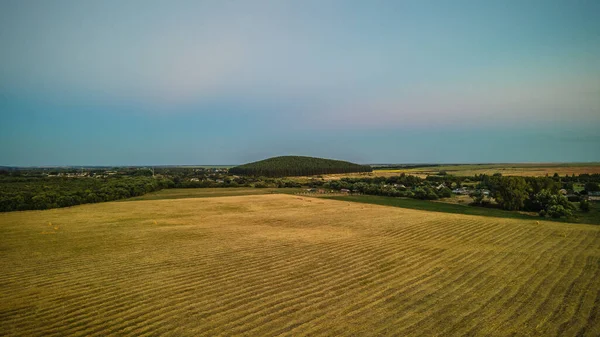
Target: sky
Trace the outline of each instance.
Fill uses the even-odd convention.
[[[161,165],[238,164],[279,155],[305,155],[369,163],[584,162],[600,160],[600,0],[411,1],[261,0],[186,1],[122,0],[86,1],[0,0],[0,165],[17,166],[86,165]]]

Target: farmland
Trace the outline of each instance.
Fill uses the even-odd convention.
[[[443,213],[280,194],[179,198],[184,191],[173,191],[179,196],[146,196],[147,200],[99,203],[60,209],[0,214],[0,271],[0,329],[5,335],[74,336],[135,335],[317,335],[572,335],[595,336],[600,335],[600,226]]]
[[[395,168],[377,167],[371,172],[348,173],[342,174],[331,174],[323,175],[324,180],[338,180],[342,178],[385,177],[389,177],[396,176],[403,173],[418,176],[423,178],[429,175],[436,175],[442,171],[455,176],[471,176],[484,174],[491,175],[498,173],[507,176],[522,176],[533,177],[552,176],[555,172],[562,176],[569,175],[592,174],[596,174],[600,173],[600,163],[515,163],[513,164],[467,164],[418,166],[401,168]],[[297,177],[298,181],[302,181],[302,177]]]
[[[127,199],[124,201],[147,200],[174,199],[195,198],[204,198],[215,197],[234,196],[253,195],[272,194],[276,193],[281,194],[294,194],[303,190],[299,188],[196,188],[194,189],[170,189],[162,190],[137,197]]]
[[[424,176],[431,174],[436,174],[441,171],[445,171],[449,174],[460,176],[471,176],[483,174],[492,175],[495,173],[500,173],[507,176],[529,176],[536,177],[549,175],[552,176],[555,172],[562,176],[576,174],[574,175],[600,173],[600,163],[518,163],[514,164],[472,164],[450,165],[441,165],[425,167],[421,167],[394,169],[383,169],[374,171],[373,174],[377,176],[385,176],[403,173]]]

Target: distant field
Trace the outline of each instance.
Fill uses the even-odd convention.
[[[600,336],[600,227],[594,226],[440,213],[289,195],[249,195],[231,197],[113,202],[42,211],[0,213],[0,330],[2,335],[37,336],[175,335],[322,336],[353,335],[441,336],[488,335]]]
[[[449,174],[461,176],[472,176],[476,174],[486,174],[491,175],[495,173],[501,173],[507,176],[539,176],[552,175],[557,172],[560,176],[576,174],[577,175],[585,173],[591,174],[594,173],[600,173],[600,163],[593,163],[545,164],[484,164],[462,165],[452,165],[432,167],[412,168],[408,169],[376,170],[373,174],[378,175],[397,174],[402,173],[418,175],[436,174],[441,171],[445,171]]]
[[[449,174],[459,176],[473,176],[477,174],[483,174],[492,175],[495,173],[500,173],[507,176],[543,176],[547,175],[552,176],[555,172],[562,176],[567,174],[572,175],[600,173],[600,163],[580,163],[558,164],[547,163],[549,164],[478,164],[450,165],[396,169],[377,169],[372,172],[366,173],[333,174],[321,176],[327,180],[337,180],[345,177],[354,178],[384,176],[382,177],[396,176],[402,173],[424,177],[428,175],[437,174],[441,171],[445,171]]]

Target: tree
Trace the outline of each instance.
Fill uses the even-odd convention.
[[[480,206],[484,204],[484,202],[485,196],[481,190],[476,190],[472,192],[468,195],[473,199],[473,204],[476,205]]]
[[[571,209],[563,207],[562,205],[551,205],[546,212],[547,215],[553,218],[567,217],[572,216],[572,212]]]
[[[49,208],[49,201],[46,195],[44,194],[40,194],[35,196],[31,199],[32,203],[34,209],[45,209]]]
[[[497,202],[503,209],[510,210],[521,210],[524,206],[524,202],[528,197],[526,180],[521,177],[498,177],[498,183],[493,192],[493,195]]]
[[[438,193],[440,197],[447,198],[451,197],[452,195],[452,194],[451,190],[447,187],[443,187]]]
[[[438,197],[436,193],[429,187],[419,187],[414,190],[414,197],[418,199],[427,200],[434,200],[438,199]]]
[[[588,182],[584,185],[584,189],[588,192],[595,192],[600,191],[600,186],[596,183],[592,182]]]
[[[567,182],[563,184],[563,188],[565,188],[568,192],[573,193],[574,189],[574,183],[572,182]]]
[[[588,200],[583,199],[583,200],[580,201],[579,206],[580,210],[583,212],[589,212],[590,210],[590,204]]]
[[[564,216],[571,216],[573,211],[575,207],[568,200],[565,196],[558,194],[554,194],[548,190],[543,190],[534,196],[532,203],[535,207],[535,211],[539,211],[540,216],[548,215],[554,218],[558,218]]]

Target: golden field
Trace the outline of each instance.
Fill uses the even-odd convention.
[[[427,167],[404,169],[378,170],[373,172],[376,174],[387,175],[395,175],[403,173],[424,176],[431,174],[436,174],[441,171],[445,171],[449,174],[460,176],[471,176],[483,174],[492,175],[496,172],[506,176],[528,176],[537,177],[546,175],[551,176],[557,173],[561,176],[569,175],[592,174],[600,174],[600,164],[596,163],[566,164],[538,163],[540,164],[483,164],[461,165],[446,165],[434,167]]]
[[[547,175],[551,176],[557,173],[562,176],[576,174],[574,175],[587,174],[600,174],[600,163],[574,163],[564,164],[542,163],[533,164],[524,163],[518,164],[472,164],[450,165],[394,169],[389,169],[381,168],[369,173],[356,173],[334,174],[322,175],[323,179],[328,180],[336,180],[344,178],[379,177],[386,177],[397,176],[403,173],[418,176],[424,178],[428,175],[436,175],[441,171],[445,171],[449,174],[457,176],[471,176],[483,174],[492,175],[496,172],[506,176],[525,176],[538,177]],[[303,183],[307,183],[310,178],[302,177],[293,177]]]
[[[0,331],[5,335],[49,336],[164,335],[331,336],[338,335],[459,336],[468,335],[491,336],[596,336],[600,335],[600,226],[554,223],[439,213],[287,195],[274,194],[100,203],[61,209],[0,214]]]

